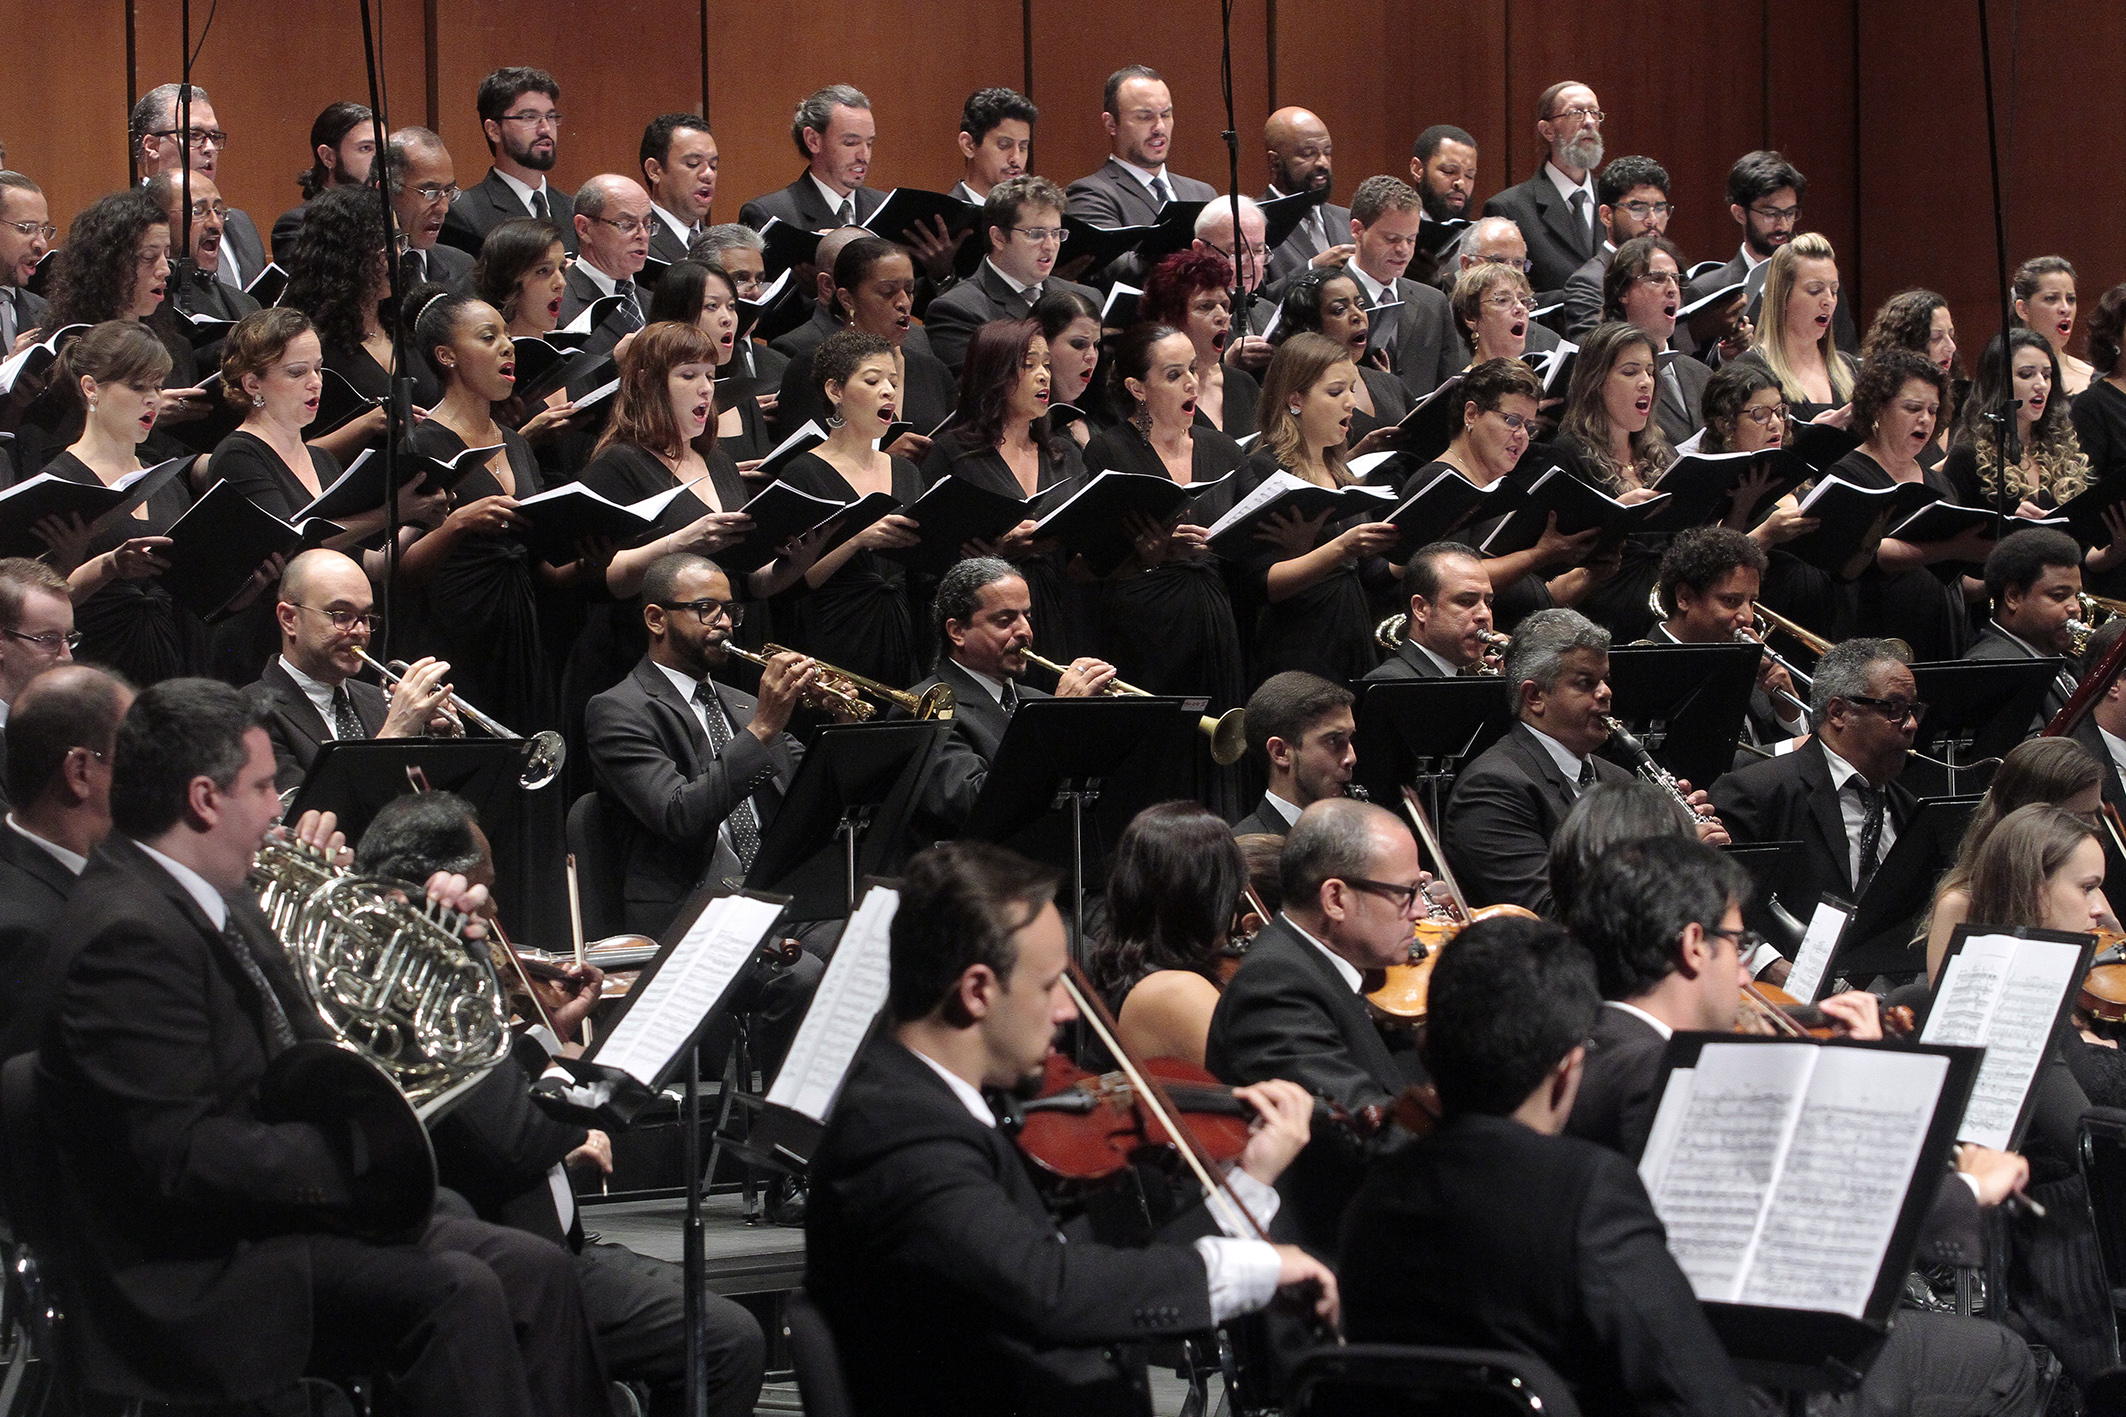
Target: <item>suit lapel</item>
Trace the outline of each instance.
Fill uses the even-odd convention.
[[[1578,789],[1577,782],[1569,782],[1562,770],[1546,749],[1534,739],[1532,731],[1517,723],[1507,736],[1511,751],[1516,752],[1531,775],[1544,789],[1556,819],[1560,820],[1571,811]]]
[[[654,663],[646,658],[639,662],[634,672],[637,682],[651,700],[677,719],[691,760],[685,765],[685,775],[690,778],[698,775],[709,755],[709,745],[706,732],[692,706]]]
[[[1567,202],[1540,166],[1535,178],[1534,199],[1545,226],[1582,262],[1591,255],[1589,231],[1580,225]]]
[[[25,838],[11,827],[0,822],[0,859],[9,862],[50,889],[63,901],[73,889],[77,877],[46,850]]]
[[[1279,916],[1267,928],[1282,929],[1292,947],[1325,982],[1335,1003],[1342,1029],[1355,1054],[1354,1060],[1380,1084],[1391,1091],[1399,1091],[1402,1085],[1398,1068],[1373,1023],[1362,996],[1356,993],[1324,953]]]
[[[1804,750],[1803,777],[1809,788],[1808,797],[1811,818],[1849,894],[1853,890],[1850,856],[1839,793],[1833,784],[1830,768],[1820,741],[1812,739]]]
[[[1002,706],[985,687],[948,656],[940,659],[937,668],[937,678],[953,687],[956,702],[955,717],[965,719],[976,749],[986,761],[993,762],[1009,724],[1009,718]]]
[[[313,754],[330,736],[328,726],[312,702],[281,665],[277,657],[266,667],[261,677],[272,689],[291,728],[308,737]]]
[[[1022,296],[1008,285],[1000,273],[985,260],[979,269],[977,280],[983,293],[990,299],[1002,318],[1023,318],[1025,311],[1025,303]]]
[[[1110,181],[1120,193],[1122,205],[1136,209],[1140,214],[1138,220],[1127,224],[1148,225],[1156,221],[1158,208],[1148,188],[1133,177],[1119,160],[1110,156],[1105,170]]]

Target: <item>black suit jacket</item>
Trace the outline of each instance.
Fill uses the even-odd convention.
[[[988,261],[984,260],[971,278],[959,282],[932,300],[923,317],[932,353],[957,375],[976,327],[991,320],[1027,318],[1032,305],[1023,293],[1015,292]],[[1099,306],[1102,298],[1091,288],[1051,276],[1040,285],[1043,296],[1061,290],[1075,292]]]
[[[1534,1355],[1567,1380],[1588,1417],[1616,1414],[1746,1414],[1754,1406],[1666,1244],[1665,1231],[1631,1165],[1610,1151],[1575,1138],[1546,1136],[1510,1118],[1472,1115],[1450,1119],[1432,1136],[1381,1161],[1354,1202],[1344,1228],[1339,1273],[1346,1329],[1352,1341],[1499,1349]]]
[[[1414,643],[1405,640],[1398,646],[1397,651],[1364,676],[1362,682],[1398,681],[1450,677]]]
[[[34,1021],[42,1017],[38,1001],[53,930],[77,878],[51,854],[0,821],[0,1030],[8,1039],[7,1057],[38,1045]]]
[[[179,882],[132,842],[115,834],[99,847],[54,930],[70,952],[53,963],[60,981],[42,1035],[37,1076],[39,1099],[58,1157],[55,1181],[69,1248],[69,1272],[89,1300],[70,1313],[92,1388],[184,1404],[258,1400],[292,1384],[303,1369],[312,1334],[310,1252],[303,1237],[345,1216],[354,1194],[337,1142],[311,1123],[267,1123],[258,1116],[259,1086],[269,1055],[260,997],[223,937]],[[229,908],[300,1038],[322,1038],[324,1026],[301,1002],[292,971],[249,893],[239,891]]]
[[[1237,1086],[1282,1077],[1352,1111],[1391,1101],[1416,1075],[1413,1056],[1392,1053],[1372,1021],[1365,998],[1353,990],[1324,954],[1280,914],[1261,929],[1215,1007],[1208,1035],[1205,1066],[1222,1080]],[[1339,1129],[1322,1129],[1278,1182],[1283,1204],[1275,1226],[1281,1235],[1325,1250],[1334,1245],[1339,1218],[1362,1178],[1371,1151]]]
[[[222,239],[222,249],[233,253],[236,259],[237,273],[246,285],[255,280],[269,263],[267,248],[251,218],[244,211],[231,208],[226,215]]]
[[[482,1219],[527,1231],[572,1248],[570,1235],[562,1230],[548,1173],[587,1139],[587,1128],[557,1120],[534,1103],[530,1090],[533,1078],[546,1067],[546,1055],[538,1043],[520,1035],[513,1044],[513,1053],[474,1087],[431,1129],[440,1183],[465,1198]]]
[[[1456,784],[1444,814],[1442,836],[1455,873],[1472,901],[1519,904],[1547,917],[1554,912],[1547,869],[1550,840],[1577,800],[1578,789],[1528,727],[1518,723],[1466,768]],[[1633,774],[1599,756],[1592,759],[1597,781],[1628,781]]]
[[[2028,647],[2009,636],[1991,620],[1961,657],[1968,661],[2014,661],[2042,658]],[[2072,691],[2068,684],[2061,682],[2060,676],[2056,676],[2030,729],[2033,733],[2047,725],[2064,705]]]
[[[2087,749],[2102,768],[2101,790],[2103,801],[2118,810],[2126,813],[2126,787],[2093,715],[2085,715],[2071,735]],[[2126,881],[2126,859],[2121,857],[2108,832],[2098,834],[2104,845],[2107,862],[2106,880]],[[0,757],[0,765],[4,765],[4,757]]]
[[[1128,173],[1119,159],[1110,156],[1101,168],[1070,183],[1066,191],[1067,213],[1105,229],[1149,225],[1156,221],[1159,208],[1147,186]],[[1174,200],[1213,200],[1219,194],[1210,184],[1175,174],[1169,169],[1165,176]]]
[[[475,260],[474,256],[439,239],[434,245],[422,252],[422,280],[446,284],[455,290],[469,292],[471,288],[471,274]]]
[[[1841,808],[1821,739],[1815,737],[1793,753],[1754,763],[1717,778],[1708,791],[1715,809],[1736,843],[1800,841],[1803,849],[1800,861],[1783,863],[1782,904],[1799,919],[1807,920],[1824,894],[1835,894],[1853,903],[1855,889]],[[1894,781],[1889,785],[1887,809],[1894,826],[1900,830],[1909,819],[1915,801],[1909,791]]]
[[[803,747],[786,733],[767,745],[745,729],[757,703],[754,697],[718,683],[714,687],[735,730],[723,753],[712,756],[708,737],[691,705],[657,666],[645,658],[615,687],[589,700],[584,731],[598,790],[616,817],[634,824],[625,847],[625,897],[631,930],[658,936],[682,901],[705,881],[743,876],[740,863],[718,830],[740,800],[749,796],[763,832],[803,757]]]
[[[322,715],[280,662],[277,654],[267,665],[253,689],[263,697],[268,707],[267,730],[273,745],[277,764],[276,786],[282,793],[300,784],[310,768],[322,744],[333,739]],[[359,680],[348,680],[345,687],[368,737],[374,737],[384,724],[388,709],[382,689]]]
[[[1654,413],[1656,423],[1672,446],[1681,443],[1703,427],[1703,396],[1712,374],[1710,367],[1698,360],[1679,353],[1669,352],[1661,356],[1663,372],[1657,376],[1657,394]],[[1675,386],[1670,384],[1669,371],[1675,375]]]
[[[806,1225],[806,1289],[835,1334],[850,1396],[859,1414],[1114,1414],[1144,1410],[1102,1345],[1201,1331],[1211,1323],[1205,1268],[1194,1249],[1174,1242],[1127,1250],[1059,1234],[1014,1145],[1003,1132],[980,1122],[927,1063],[888,1036],[871,1043],[852,1070],[812,1161]]]
[[[586,272],[580,260],[571,266],[565,277],[559,323],[563,328],[574,321],[597,300],[605,297],[604,293]],[[587,351],[610,351],[626,333],[643,327],[634,321],[623,307],[614,310],[594,329],[583,347]],[[634,290],[638,309],[646,322],[652,302],[652,293],[637,285],[631,277],[625,287]],[[615,294],[623,288],[616,283]]]
[[[1612,249],[1604,242],[1598,242],[1596,252],[1573,271],[1564,283],[1560,294],[1561,307],[1554,319],[1566,337],[1577,342],[1602,319],[1603,285]]]
[[[1496,194],[1484,204],[1482,215],[1509,217],[1521,229],[1531,262],[1529,281],[1537,292],[1559,291],[1577,270],[1596,253],[1598,243],[1593,232],[1592,196],[1583,225],[1545,171],[1547,159],[1529,180]]]
[[[785,188],[752,199],[741,207],[739,222],[756,229],[763,228],[771,217],[805,231],[820,231],[834,228],[842,223],[806,170]],[[860,187],[851,194],[855,201],[855,225],[864,222],[883,204],[885,194],[866,187]]]
[[[939,658],[936,674],[909,690],[918,697],[940,683],[951,686],[955,696],[953,727],[923,787],[917,823],[924,834],[939,839],[956,835],[971,813],[1009,724],[1009,714],[982,684],[948,656]],[[1050,698],[1049,694],[1019,682],[1013,689],[1020,701]]]
[[[1403,303],[1391,313],[1396,327],[1385,343],[1391,370],[1399,376],[1415,400],[1424,398],[1446,379],[1468,367],[1470,349],[1456,330],[1449,301],[1438,289],[1401,276],[1393,286],[1394,297]]]
[[[653,211],[650,224],[650,241],[648,254],[654,260],[669,264],[689,258],[689,241],[674,233],[668,223]]]
[[[42,297],[24,288],[14,287],[14,298],[16,318],[15,332],[16,336],[33,329],[40,329],[46,324],[49,309],[48,302]]]
[[[1289,833],[1291,825],[1277,807],[1271,802],[1267,792],[1252,812],[1233,825],[1232,831],[1235,836],[1257,834],[1271,835],[1281,837]]]
[[[492,167],[484,180],[463,191],[446,216],[440,240],[476,256],[480,251],[488,232],[506,220],[531,219],[532,213]],[[578,237],[573,225],[573,197],[548,182],[546,189],[550,220],[561,232],[565,249],[573,255],[578,249]]]

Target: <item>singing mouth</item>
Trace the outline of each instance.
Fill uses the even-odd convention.
[[[2060,334],[2063,338],[2071,334],[2073,322],[2070,318],[2059,322],[2057,328]]]
[[[143,414],[138,421],[144,431],[151,429],[156,419],[156,411],[151,409]]]
[[[1039,403],[1046,404],[1050,401],[1051,394],[1046,390],[1037,390],[1034,396]]]
[[[1820,329],[1829,325],[1831,319],[1830,315],[1820,314],[1815,316],[1813,322]]]
[[[715,189],[711,186],[696,187],[693,195],[696,202],[705,208],[711,204]]]
[[[1526,333],[1527,326],[1525,321],[1516,321],[1510,327],[1510,334],[1516,338],[1523,338]]]
[[[1651,402],[1650,398],[1642,398],[1635,401],[1634,407],[1641,414],[1648,412],[1651,406]]]
[[[895,410],[893,404],[885,404],[880,406],[879,415],[881,421],[889,424],[894,420]]]
[[[694,406],[692,417],[696,423],[705,423],[709,413],[709,404],[705,401]]]
[[[306,400],[303,406],[306,412],[314,415],[317,411],[320,405],[321,400],[314,397]]]
[[[910,329],[912,325],[912,320],[910,316],[906,315],[900,315],[895,318],[895,327],[904,331]]]
[[[1226,331],[1221,330],[1214,334],[1211,341],[1214,351],[1222,351],[1225,347],[1229,337]]]
[[[500,369],[500,375],[504,380],[514,383],[514,364],[503,364]]]
[[[548,311],[549,315],[558,318],[562,305],[562,301],[558,296],[548,302]]]
[[[1197,407],[1197,403],[1195,399],[1191,399],[1185,400],[1181,406],[1181,410],[1185,415],[1192,416],[1195,412]]]
[[[1671,302],[1672,303],[1664,303],[1663,310],[1663,314],[1665,319],[1672,321],[1678,316],[1679,306]]]

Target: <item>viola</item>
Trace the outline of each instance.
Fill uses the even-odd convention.
[[[1449,901],[1442,903],[1428,895],[1429,916],[1414,925],[1409,962],[1386,967],[1382,984],[1366,994],[1369,1005],[1384,1022],[1408,1028],[1423,1023],[1427,1013],[1430,975],[1442,950],[1462,928],[1479,921],[1505,917],[1537,918],[1534,912],[1518,905],[1507,903],[1472,908],[1463,895],[1414,790],[1403,789],[1405,811],[1439,869],[1441,882],[1449,889]]]
[[[2109,1023],[2126,1022],[2126,962],[2094,964],[2087,972],[2077,994],[2077,1007],[2096,1020]],[[2098,943],[2100,958],[2118,951],[2126,942],[2126,935],[2113,931],[2099,930],[2094,932]]]

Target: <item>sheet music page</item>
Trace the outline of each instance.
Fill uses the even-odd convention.
[[[1737,1302],[1811,1073],[1822,1050],[1811,1044],[1748,1045],[1708,1043],[1702,1049],[1689,1087],[1665,1091],[1641,1169],[1652,1202],[1667,1231],[1669,1249],[1702,1301]],[[1656,1156],[1653,1139],[1664,1139],[1663,1155]],[[1667,1119],[1672,1108],[1681,1109],[1680,1123]]]
[[[1274,472],[1207,530],[1210,537],[1215,537],[1250,517],[1278,496],[1288,491],[1313,485],[1281,469]]]
[[[1809,923],[1786,985],[1787,992],[1805,1003],[1816,1003],[1825,970],[1833,954],[1838,937],[1848,920],[1848,913],[1826,901],[1819,903]]]
[[[1961,952],[1949,960],[1921,1041],[1983,1046],[1987,1049],[1957,1136],[1960,1140],[2007,1150],[2025,1097],[2042,1064],[2062,998],[2079,964],[2080,951],[2070,944],[2004,936],[1967,937]]]
[[[781,913],[781,903],[734,895],[711,901],[649,981],[646,996],[635,1001],[590,1056],[595,1061],[649,1086],[714,1007]]]
[[[1776,1307],[1836,1312],[1860,1319],[1876,1283],[1948,1070],[1948,1060],[1939,1056],[1840,1048],[1821,1049],[1741,1293],[1742,1302]]]
[[[898,891],[875,885],[868,890],[850,920],[765,1100],[771,1104],[782,1106],[824,1124],[841,1085],[873,1021],[887,1000],[889,976],[889,929],[899,901]]]

